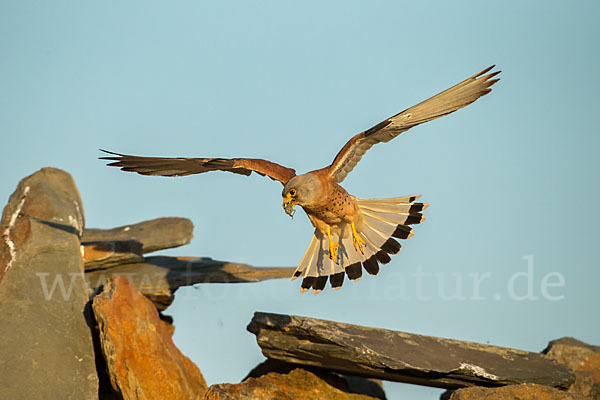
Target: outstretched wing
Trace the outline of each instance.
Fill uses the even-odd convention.
[[[113,155],[108,157],[101,157],[99,159],[113,161],[107,165],[118,167],[124,171],[136,172],[143,175],[166,176],[182,176],[220,170],[249,176],[253,171],[263,176],[267,176],[284,184],[290,179],[295,176],[295,170],[263,159],[235,158],[230,159],[218,158],[180,158],[146,157],[127,155],[101,150],[101,151]]]
[[[333,162],[329,167],[329,174],[335,182],[341,182],[360,160],[366,151],[376,144],[382,142],[387,142],[416,125],[432,120],[451,113],[470,104],[491,91],[491,86],[500,79],[493,79],[500,71],[495,72],[485,75],[496,66],[491,66],[456,85],[382,122],[367,130],[356,135],[350,139],[336,156]]]

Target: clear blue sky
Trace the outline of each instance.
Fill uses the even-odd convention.
[[[2,143],[0,198],[6,200],[21,178],[46,165],[65,169],[74,176],[84,200],[87,227],[111,227],[163,216],[185,216],[196,224],[193,244],[164,254],[202,256],[266,266],[295,266],[307,247],[313,228],[301,214],[292,221],[281,209],[280,184],[254,175],[249,178],[223,173],[168,179],[128,174],[103,166],[98,147],[131,154],[174,156],[262,157],[305,172],[328,165],[342,145],[354,134],[454,84],[494,63],[504,71],[492,94],[454,114],[416,128],[392,142],[372,148],[343,184],[356,197],[390,197],[419,194],[431,204],[426,221],[378,277],[366,277],[356,284],[346,283],[340,291],[300,295],[298,282],[283,280],[241,285],[201,285],[179,291],[169,313],[176,317],[175,343],[198,364],[209,383],[238,381],[263,358],[253,336],[244,330],[254,311],[288,313],[539,351],[552,339],[567,335],[600,345],[597,284],[600,280],[598,256],[599,140],[597,122],[600,61],[598,49],[600,7],[592,1],[426,2],[375,1],[143,2],[0,1],[0,127]],[[389,398],[435,399],[440,390],[386,382]],[[481,280],[477,292],[472,281]]]

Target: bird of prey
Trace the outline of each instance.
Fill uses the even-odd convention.
[[[132,156],[106,151],[110,156],[100,158],[111,161],[108,165],[145,175],[168,176],[182,176],[220,170],[249,176],[252,171],[282,183],[284,187],[282,192],[284,212],[293,217],[297,205],[304,210],[315,229],[312,239],[292,278],[302,277],[301,292],[305,292],[311,288],[316,294],[323,290],[328,280],[334,289],[341,288],[345,275],[354,282],[361,278],[363,269],[373,276],[379,272],[379,264],[390,263],[390,256],[399,252],[401,246],[396,239],[409,239],[413,234],[412,225],[421,223],[425,218],[421,213],[429,204],[416,202],[420,195],[381,199],[361,199],[350,195],[340,184],[361,159],[365,152],[377,143],[387,142],[413,127],[451,113],[468,105],[491,91],[490,87],[500,79],[494,77],[501,71],[493,72],[491,66],[452,87],[414,106],[407,109],[352,137],[342,148],[329,166],[297,176],[295,170],[263,159],[237,158],[173,158]]]

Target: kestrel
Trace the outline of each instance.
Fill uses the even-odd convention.
[[[297,176],[295,170],[263,159],[235,158],[172,158],[132,156],[105,151],[113,156],[100,158],[114,162],[107,164],[144,175],[171,176],[182,176],[219,170],[248,175],[254,172],[280,182],[284,185],[282,194],[284,211],[290,216],[294,215],[296,205],[302,207],[315,229],[312,239],[292,278],[302,277],[301,292],[306,292],[311,287],[316,294],[323,290],[328,279],[335,290],[342,286],[345,274],[350,279],[356,281],[362,277],[362,267],[371,275],[379,273],[379,264],[390,263],[390,256],[399,252],[401,245],[395,239],[408,239],[414,234],[410,225],[421,223],[425,218],[421,213],[429,204],[416,202],[420,195],[381,199],[360,199],[349,194],[340,184],[361,159],[365,152],[377,143],[389,141],[412,127],[448,114],[468,105],[491,91],[490,87],[500,79],[493,79],[500,71],[490,73],[492,66],[472,76],[458,84],[428,99],[389,118],[367,130],[356,135],[347,142],[329,166]]]

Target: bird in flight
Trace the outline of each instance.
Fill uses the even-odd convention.
[[[225,171],[249,176],[254,172],[280,182],[284,186],[282,194],[284,212],[293,217],[297,205],[304,210],[315,230],[307,249],[291,279],[302,277],[301,292],[305,292],[311,288],[317,294],[324,289],[328,279],[335,290],[342,286],[346,274],[350,280],[357,281],[362,277],[362,269],[374,276],[379,272],[379,264],[390,263],[390,256],[399,252],[401,245],[396,239],[409,239],[413,234],[412,225],[421,223],[425,218],[422,214],[429,204],[416,202],[420,195],[380,199],[360,199],[349,194],[340,184],[361,159],[365,152],[377,143],[387,142],[413,127],[451,113],[470,104],[491,91],[490,87],[500,79],[494,78],[500,71],[492,72],[491,66],[442,92],[385,120],[369,129],[354,136],[345,144],[329,166],[297,176],[295,170],[263,159],[237,158],[176,158],[132,156],[101,150],[111,155],[100,159],[112,161],[107,165],[144,175],[167,176],[183,176],[213,171]]]

